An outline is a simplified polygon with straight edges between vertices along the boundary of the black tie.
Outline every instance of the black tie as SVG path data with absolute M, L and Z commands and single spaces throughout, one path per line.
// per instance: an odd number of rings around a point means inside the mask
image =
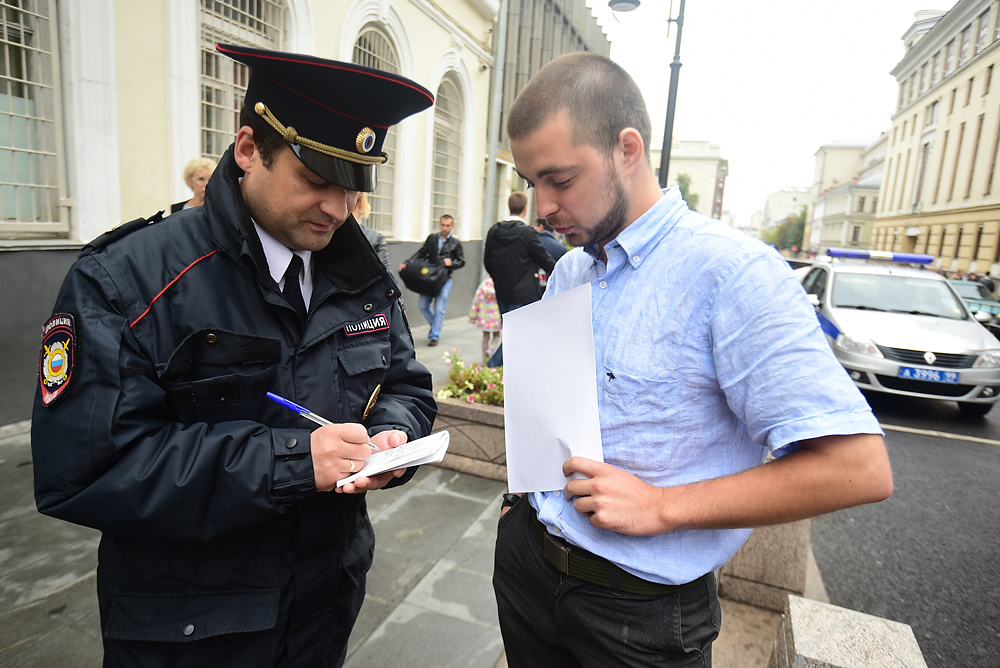
M 304 323 L 306 319 L 306 309 L 301 290 L 299 279 L 303 266 L 303 261 L 298 255 L 293 253 L 292 258 L 285 273 L 283 278 L 285 283 L 282 293 L 285 298 L 298 314 Z

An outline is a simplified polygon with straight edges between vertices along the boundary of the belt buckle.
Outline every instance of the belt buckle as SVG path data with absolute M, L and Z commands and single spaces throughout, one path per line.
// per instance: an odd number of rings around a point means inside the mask
M 568 574 L 568 557 L 572 548 L 565 541 L 551 535 L 548 531 L 544 531 L 543 538 L 544 556 L 556 569 L 565 574 Z

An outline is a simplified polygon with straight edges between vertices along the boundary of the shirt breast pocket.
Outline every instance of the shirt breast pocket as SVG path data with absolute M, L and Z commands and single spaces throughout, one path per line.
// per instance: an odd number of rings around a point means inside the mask
M 187 426 L 199 422 L 213 423 L 256 418 L 258 407 L 277 380 L 277 365 L 280 360 L 281 342 L 277 339 L 215 329 L 197 331 L 187 336 L 171 354 L 167 362 L 159 372 L 159 376 L 177 420 Z

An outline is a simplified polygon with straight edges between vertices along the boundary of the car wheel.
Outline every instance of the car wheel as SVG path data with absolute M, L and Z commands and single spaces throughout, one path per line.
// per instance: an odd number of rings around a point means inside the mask
M 981 417 L 986 415 L 992 408 L 994 404 L 974 403 L 969 403 L 959 402 L 958 407 L 960 412 L 963 416 L 974 417 Z

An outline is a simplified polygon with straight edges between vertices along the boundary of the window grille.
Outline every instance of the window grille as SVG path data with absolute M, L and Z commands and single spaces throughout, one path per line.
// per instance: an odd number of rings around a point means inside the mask
M 53 21 L 56 6 L 48 0 L 0 0 L 0 231 L 18 233 L 51 233 L 68 231 L 68 214 L 59 206 L 60 198 L 65 196 L 64 170 L 60 160 L 58 62 L 56 26 Z
M 438 89 L 435 103 L 433 184 L 432 188 L 433 216 L 430 229 L 433 229 L 440 217 L 446 214 L 457 217 L 459 184 L 461 171 L 461 147 L 463 108 L 457 86 L 447 76 L 441 83 Z
M 203 156 L 218 160 L 232 142 L 239 127 L 239 112 L 245 96 L 250 68 L 219 53 L 215 48 L 216 43 L 233 43 L 259 48 L 277 50 L 282 49 L 286 11 L 282 2 L 275 0 L 201 0 L 201 150 Z
M 376 166 L 377 180 L 376 190 L 368 195 L 372 208 L 367 225 L 388 237 L 393 236 L 394 228 L 392 216 L 395 175 L 395 154 L 397 130 L 394 125 L 388 130 L 383 146 L 383 151 L 388 154 L 388 161 L 384 164 Z M 389 73 L 400 74 L 399 58 L 393 45 L 386 35 L 374 26 L 366 26 L 361 32 L 355 44 L 352 59 L 354 63 Z M 364 95 L 363 90 L 354 93 Z

